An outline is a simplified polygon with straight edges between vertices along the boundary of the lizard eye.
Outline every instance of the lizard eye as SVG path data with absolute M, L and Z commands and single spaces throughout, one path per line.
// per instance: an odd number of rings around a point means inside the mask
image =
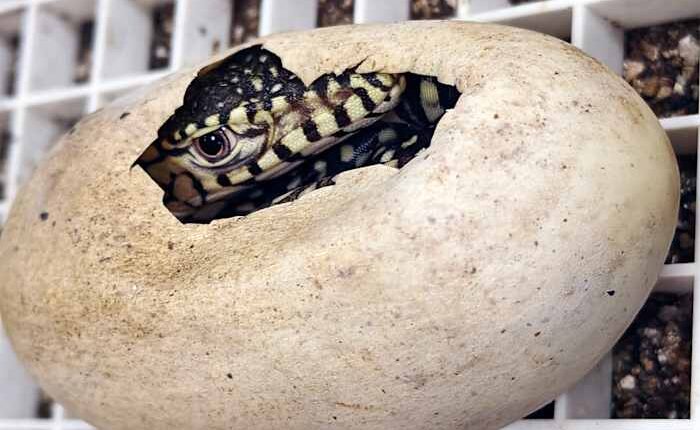
M 194 139 L 193 144 L 197 152 L 206 160 L 210 162 L 216 162 L 225 158 L 230 154 L 232 147 L 232 140 L 235 141 L 235 137 L 231 131 L 225 127 L 223 127 Z

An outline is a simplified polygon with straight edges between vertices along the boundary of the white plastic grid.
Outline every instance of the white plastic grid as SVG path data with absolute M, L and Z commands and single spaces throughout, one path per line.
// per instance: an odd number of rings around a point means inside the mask
M 5 184 L 5 195 L 0 200 L 0 221 L 4 220 L 9 203 L 56 137 L 69 128 L 71 122 L 122 94 L 152 81 L 184 65 L 197 62 L 228 45 L 230 20 L 219 18 L 231 16 L 234 0 L 0 0 L 0 129 L 8 127 L 11 134 L 9 153 L 5 170 L 0 169 L 0 180 Z M 505 0 L 460 0 L 455 18 L 512 25 L 540 31 L 566 39 L 621 73 L 624 45 L 623 32 L 628 29 L 700 17 L 700 0 L 547 0 L 513 7 Z M 508 430 L 585 429 L 660 430 L 700 429 L 700 351 L 695 347 L 693 359 L 690 420 L 609 419 L 612 363 L 610 354 L 572 390 L 556 399 L 553 420 L 522 420 L 509 426 Z M 48 430 L 91 429 L 89 425 L 65 416 L 60 405 L 53 405 L 51 419 L 34 419 L 39 392 L 14 357 L 6 338 L 0 335 L 0 430 Z M 259 27 L 261 35 L 287 30 L 312 28 L 316 26 L 317 0 L 261 0 Z M 148 51 L 153 30 L 151 16 L 153 8 L 173 3 L 174 19 L 169 67 L 158 70 L 148 70 Z M 410 0 L 355 0 L 353 21 L 358 23 L 408 20 Z M 700 114 L 660 120 L 678 154 L 698 154 Z M 684 294 L 695 291 L 699 265 L 695 263 L 665 265 L 655 291 Z M 81 23 L 94 21 L 89 78 L 85 83 L 74 84 Z M 12 35 L 19 35 L 17 72 L 12 95 L 6 94 L 4 82 L 13 54 Z M 693 339 L 700 339 L 700 316 L 693 320 Z M 694 294 L 695 309 L 700 309 L 700 294 Z

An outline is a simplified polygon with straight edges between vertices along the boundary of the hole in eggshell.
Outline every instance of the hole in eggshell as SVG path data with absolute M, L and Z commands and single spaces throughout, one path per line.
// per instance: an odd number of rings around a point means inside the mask
M 202 69 L 186 90 L 182 104 L 159 129 L 157 138 L 136 161 L 164 190 L 163 203 L 182 223 L 207 223 L 217 219 L 247 215 L 275 204 L 291 202 L 318 188 L 334 185 L 336 176 L 341 172 L 376 164 L 382 164 L 400 169 L 429 146 L 436 126 L 446 111 L 454 107 L 460 94 L 454 86 L 439 83 L 435 77 L 406 73 L 357 73 L 354 66 L 338 74 L 330 73 L 323 75 L 307 86 L 292 72 L 284 68 L 280 57 L 256 44 Z

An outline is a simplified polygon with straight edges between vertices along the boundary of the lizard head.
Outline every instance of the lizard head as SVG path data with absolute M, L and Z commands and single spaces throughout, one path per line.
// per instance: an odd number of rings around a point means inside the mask
M 331 73 L 322 76 L 307 87 L 297 76 L 282 67 L 280 58 L 257 45 L 238 52 L 203 69 L 187 88 L 183 102 L 159 129 L 157 138 L 136 161 L 164 191 L 164 205 L 180 219 L 185 220 L 197 213 L 206 218 L 238 196 L 261 183 L 291 170 L 303 159 L 326 149 L 336 141 L 339 133 L 345 134 L 368 125 L 397 104 L 405 85 L 402 76 L 376 73 L 359 74 L 350 69 L 338 75 Z M 252 202 L 238 201 L 238 207 L 256 207 Z

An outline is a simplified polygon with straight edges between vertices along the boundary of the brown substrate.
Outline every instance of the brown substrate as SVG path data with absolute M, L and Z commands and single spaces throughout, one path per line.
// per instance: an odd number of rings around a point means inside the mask
M 230 34 L 230 45 L 233 46 L 241 44 L 258 36 L 258 32 L 260 8 L 260 0 L 232 0 L 232 20 Z
M 2 92 L 5 95 L 12 96 L 15 92 L 15 86 L 17 69 L 19 54 L 19 35 L 15 35 L 7 39 L 7 44 L 10 50 L 9 68 L 6 76 L 2 77 L 4 80 L 1 85 L 3 85 Z
M 659 117 L 668 117 L 694 114 L 698 113 L 698 70 L 700 54 L 700 18 L 686 21 L 631 30 L 626 33 L 624 69 L 623 76 L 645 100 Z
M 679 296 L 670 294 L 652 294 L 640 313 L 613 350 L 613 379 L 612 383 L 613 401 L 611 414 L 613 418 L 689 418 L 691 361 L 692 295 Z
M 36 417 L 42 419 L 47 419 L 52 418 L 52 408 L 54 401 L 42 390 L 40 393 L 39 400 L 37 406 L 36 413 Z
M 78 83 L 88 82 L 90 75 L 90 71 L 92 63 L 92 46 L 94 22 L 92 21 L 86 21 L 78 25 L 79 40 L 78 41 L 78 51 L 74 81 Z
M 456 12 L 456 0 L 411 0 L 410 11 L 410 19 L 445 19 L 455 16 Z
M 695 155 L 678 156 L 680 176 L 680 189 L 681 193 L 677 227 L 675 233 L 666 261 L 667 264 L 694 262 L 695 210 L 696 212 L 696 180 L 697 172 Z
M 319 0 L 318 6 L 317 25 L 319 27 L 324 27 L 338 25 L 349 24 L 353 24 L 353 14 L 354 0 Z
M 171 54 L 171 42 L 173 31 L 174 7 L 173 3 L 167 3 L 153 9 L 153 36 L 151 42 L 149 69 L 156 69 L 165 68 L 169 66 Z
M 554 414 L 555 402 L 552 401 L 534 412 L 523 418 L 527 420 L 530 419 L 554 419 Z

